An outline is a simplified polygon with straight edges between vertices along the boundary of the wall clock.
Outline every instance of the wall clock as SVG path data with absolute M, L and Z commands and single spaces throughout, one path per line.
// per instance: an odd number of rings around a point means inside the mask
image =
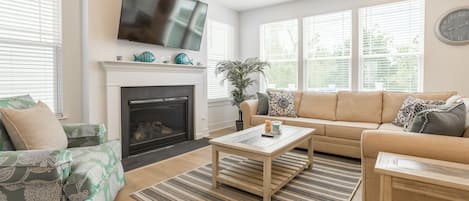
M 469 6 L 465 7 L 462 7 L 450 10 L 441 16 L 436 25 L 435 30 L 436 34 L 440 40 L 448 44 L 455 45 L 462 45 L 469 44 Z

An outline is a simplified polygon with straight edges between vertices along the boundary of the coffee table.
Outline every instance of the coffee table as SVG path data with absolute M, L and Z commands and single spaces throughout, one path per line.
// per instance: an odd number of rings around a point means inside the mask
M 221 137 L 210 140 L 212 147 L 212 188 L 217 188 L 220 182 L 257 195 L 262 196 L 264 201 L 271 201 L 271 196 L 306 168 L 312 168 L 313 160 L 313 134 L 316 129 L 282 125 L 282 134 L 271 138 L 261 136 L 264 130 L 264 125 L 251 128 Z M 219 152 L 222 152 L 247 158 L 233 167 L 229 167 L 219 170 Z M 306 141 L 308 144 L 308 152 L 307 156 L 288 152 Z

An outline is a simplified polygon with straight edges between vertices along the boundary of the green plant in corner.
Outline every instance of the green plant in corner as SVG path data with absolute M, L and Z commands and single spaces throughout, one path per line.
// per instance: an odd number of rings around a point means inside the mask
M 265 78 L 265 69 L 271 65 L 268 62 L 260 61 L 259 58 L 249 58 L 244 61 L 222 61 L 217 64 L 215 72 L 217 76 L 221 74 L 223 78 L 221 82 L 229 81 L 233 88 L 231 92 L 232 101 L 232 105 L 237 107 L 239 112 L 239 118 L 236 123 L 237 130 L 242 130 L 243 122 L 242 117 L 242 113 L 240 109 L 240 104 L 244 101 L 253 97 L 255 95 L 249 95 L 247 92 L 247 88 L 256 82 L 256 80 L 252 79 L 251 75 L 257 73 L 261 73 Z

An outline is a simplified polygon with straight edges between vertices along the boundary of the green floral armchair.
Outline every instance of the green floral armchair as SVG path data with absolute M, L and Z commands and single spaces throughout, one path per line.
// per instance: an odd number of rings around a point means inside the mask
M 18 201 L 22 200 L 31 201 L 79 201 L 84 200 L 109 201 L 114 199 L 118 192 L 125 184 L 125 177 L 121 162 L 121 145 L 119 140 L 105 141 L 105 129 L 103 125 L 76 124 L 62 125 L 68 138 L 68 148 L 63 150 L 27 150 L 15 151 L 3 124 L 0 123 L 0 201 Z M 7 107 L 17 109 L 24 109 L 32 106 L 36 103 L 28 96 L 0 99 L 0 107 Z

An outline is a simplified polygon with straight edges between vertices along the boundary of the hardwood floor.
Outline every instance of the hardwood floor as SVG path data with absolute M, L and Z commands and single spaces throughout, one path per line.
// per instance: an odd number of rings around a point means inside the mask
M 130 194 L 136 191 L 147 187 L 167 179 L 209 163 L 211 163 L 211 146 L 202 148 L 168 159 L 146 166 L 142 167 L 126 172 L 125 177 L 126 175 L 127 182 L 126 186 L 120 191 L 115 201 L 129 201 L 133 200 L 130 196 Z M 234 128 L 228 128 L 211 133 L 209 138 L 217 137 L 231 133 L 235 131 Z M 351 201 L 362 201 L 361 191 L 361 187 Z M 226 154 L 221 153 L 220 158 L 227 156 Z

